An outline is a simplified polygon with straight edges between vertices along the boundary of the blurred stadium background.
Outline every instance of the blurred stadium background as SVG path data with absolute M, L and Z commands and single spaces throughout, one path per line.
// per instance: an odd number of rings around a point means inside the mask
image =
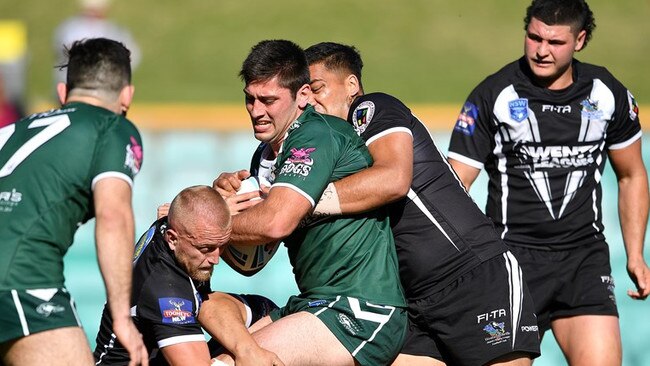
M 291 39 L 304 46 L 327 40 L 357 45 L 365 59 L 364 84 L 367 91 L 379 90 L 391 93 L 407 102 L 422 119 L 428 122 L 441 149 L 446 150 L 451 129 L 464 98 L 479 81 L 508 62 L 519 57 L 523 49 L 523 15 L 529 0 L 469 0 L 465 1 L 413 0 L 407 2 L 358 0 L 354 2 L 340 0 L 296 2 L 287 0 L 272 1 L 142 0 L 137 1 L 113 0 L 109 17 L 131 30 L 143 53 L 142 61 L 135 73 L 136 96 L 130 117 L 142 129 L 146 161 L 136 181 L 134 197 L 138 236 L 154 219 L 157 205 L 170 200 L 181 188 L 196 184 L 209 184 L 219 172 L 246 168 L 256 142 L 249 133 L 247 117 L 241 102 L 242 85 L 237 76 L 241 62 L 252 45 L 262 39 L 279 38 Z M 650 25 L 650 3 L 646 0 L 591 0 L 590 4 L 596 16 L 597 26 L 592 43 L 577 57 L 583 61 L 605 65 L 631 90 L 642 105 L 641 116 L 646 130 L 650 122 L 644 113 L 650 106 Z M 27 33 L 26 106 L 31 112 L 54 104 L 51 76 L 54 63 L 52 33 L 57 24 L 76 12 L 78 6 L 75 0 L 48 2 L 33 0 L 0 0 L 0 21 L 16 20 L 25 26 Z M 625 269 L 625 254 L 618 225 L 616 200 L 617 188 L 613 172 L 608 168 L 603 182 L 605 226 L 611 252 L 623 334 L 624 366 L 650 365 L 646 350 L 650 333 L 650 311 L 648 302 L 634 302 L 627 297 L 626 290 L 632 286 Z M 76 298 L 89 340 L 93 346 L 99 318 L 105 297 L 95 258 L 91 221 L 80 229 L 66 258 L 66 275 L 68 287 Z M 244 278 L 223 265 L 217 266 L 212 283 L 215 290 L 264 294 L 282 305 L 288 295 L 296 291 L 284 249 L 262 272 L 251 278 Z M 550 333 L 542 345 L 543 356 L 534 364 L 543 366 L 566 364 Z M 485 201 L 485 178 L 483 174 L 471 192 L 482 209 Z M 650 166 L 649 138 L 644 139 L 646 166 Z

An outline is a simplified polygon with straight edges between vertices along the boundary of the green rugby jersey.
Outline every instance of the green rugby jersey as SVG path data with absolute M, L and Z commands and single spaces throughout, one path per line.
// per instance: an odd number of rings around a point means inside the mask
M 0 130 L 0 247 L 3 253 L 0 257 L 0 289 L 50 288 L 63 286 L 63 257 L 72 243 L 74 233 L 79 226 L 94 216 L 92 189 L 96 181 L 104 177 L 119 177 L 130 184 L 142 165 L 142 146 L 140 134 L 134 125 L 123 117 L 105 109 L 81 103 L 69 103 L 58 109 L 30 116 Z
M 394 243 L 386 212 L 382 209 L 359 215 L 339 216 L 322 219 L 310 218 L 303 220 L 299 228 L 284 240 L 302 297 L 312 298 L 327 295 L 342 295 L 355 297 L 379 304 L 401 306 L 405 305 L 398 273 L 398 265 Z M 335 117 L 319 114 L 310 106 L 291 127 L 279 153 L 271 175 L 273 186 L 289 187 L 301 194 L 314 205 L 319 199 L 328 184 L 370 166 L 372 159 L 363 141 L 346 121 Z

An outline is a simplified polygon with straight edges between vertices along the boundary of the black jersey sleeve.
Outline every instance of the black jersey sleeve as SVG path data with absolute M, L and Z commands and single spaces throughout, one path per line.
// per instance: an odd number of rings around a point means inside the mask
M 490 97 L 485 91 L 487 88 L 483 82 L 469 94 L 468 98 L 462 107 L 453 129 L 451 137 L 448 156 L 478 169 L 482 169 L 484 164 L 487 160 L 493 148 L 492 115 Z
M 137 307 L 137 315 L 141 326 L 139 327 L 144 336 L 155 341 L 159 348 L 180 343 L 196 341 L 205 341 L 205 337 L 197 319 L 199 305 L 200 301 L 193 292 L 189 278 L 183 279 L 187 283 L 179 283 L 180 277 L 164 276 L 165 278 L 151 278 L 143 287 Z
M 613 90 L 615 101 L 615 112 L 607 129 L 606 145 L 608 149 L 620 149 L 628 146 L 641 137 L 641 128 L 639 118 L 639 110 L 637 102 L 632 93 L 614 78 L 613 83 Z
M 413 117 L 411 111 L 401 102 L 397 99 L 389 95 L 381 93 L 372 93 L 359 97 L 353 104 L 348 119 L 352 124 L 357 134 L 363 138 L 367 146 L 375 140 L 381 137 L 394 132 L 405 132 L 413 135 L 412 131 L 413 125 L 412 121 Z

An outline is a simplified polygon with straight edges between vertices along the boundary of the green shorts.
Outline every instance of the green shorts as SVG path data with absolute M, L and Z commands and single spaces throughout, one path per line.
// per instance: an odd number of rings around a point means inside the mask
M 81 326 L 73 300 L 65 288 L 52 288 L 48 289 L 10 290 L 0 290 L 0 343 L 2 343 L 42 331 L 73 326 Z
M 334 298 L 307 299 L 291 295 L 285 307 L 272 311 L 270 315 L 273 321 L 297 312 L 304 311 L 314 314 L 320 319 L 361 365 L 389 365 L 399 352 L 404 341 L 407 329 L 407 313 L 405 308 L 399 307 L 372 304 L 366 301 L 352 297 L 338 296 Z

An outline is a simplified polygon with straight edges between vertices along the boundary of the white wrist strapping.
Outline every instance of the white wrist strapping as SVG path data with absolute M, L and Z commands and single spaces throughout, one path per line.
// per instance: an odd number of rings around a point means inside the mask
M 339 215 L 342 213 L 339 199 L 337 191 L 335 187 L 334 183 L 329 183 L 318 202 L 314 209 L 313 214 L 316 215 Z

